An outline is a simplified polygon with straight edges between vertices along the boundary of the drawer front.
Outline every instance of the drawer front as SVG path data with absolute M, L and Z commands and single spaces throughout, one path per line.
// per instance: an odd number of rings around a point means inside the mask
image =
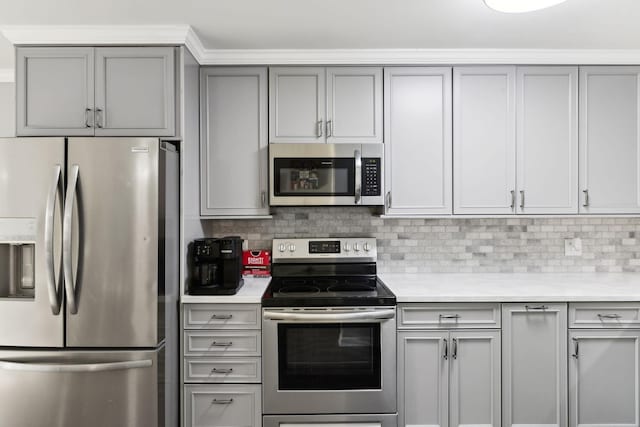
M 569 306 L 569 328 L 640 328 L 640 303 L 636 302 L 628 303 L 571 303 Z
M 204 357 L 188 357 L 184 359 L 184 375 L 186 383 L 200 382 L 209 383 L 261 383 L 261 361 L 260 357 L 252 357 L 248 358 L 238 357 L 229 358 L 225 357 L 210 358 Z
M 184 391 L 184 408 L 185 426 L 194 427 L 228 426 L 241 427 L 252 427 L 261 426 L 261 390 L 260 385 L 186 385 Z
M 468 304 L 401 304 L 399 307 L 399 329 L 436 329 L 477 328 L 488 329 L 501 327 L 500 304 L 470 303 Z
M 261 331 L 185 331 L 184 342 L 185 356 L 259 356 L 261 353 Z
M 184 329 L 260 329 L 261 325 L 260 320 L 260 306 L 255 304 L 184 304 Z

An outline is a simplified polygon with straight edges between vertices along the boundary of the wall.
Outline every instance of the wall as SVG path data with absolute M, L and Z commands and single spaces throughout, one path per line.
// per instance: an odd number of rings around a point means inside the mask
M 506 219 L 381 219 L 366 208 L 275 208 L 273 220 L 219 220 L 203 222 L 208 236 L 216 237 L 237 234 L 248 240 L 249 248 L 270 249 L 272 238 L 363 236 L 377 237 L 379 253 L 378 264 L 380 272 L 614 272 L 627 271 L 640 272 L 640 218 L 586 217 L 574 218 Z M 564 238 L 582 238 L 583 254 L 579 257 L 564 257 Z
M 15 136 L 15 104 L 14 83 L 0 82 L 0 137 L 11 137 Z

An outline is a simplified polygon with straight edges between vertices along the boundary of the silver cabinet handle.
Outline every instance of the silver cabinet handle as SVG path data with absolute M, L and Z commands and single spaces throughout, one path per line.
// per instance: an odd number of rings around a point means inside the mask
M 224 342 L 219 342 L 213 341 L 212 344 L 212 346 L 221 347 L 229 347 L 233 345 L 233 343 L 232 341 Z
M 528 311 L 544 311 L 548 309 L 548 306 L 544 305 L 536 306 L 532 306 L 526 305 L 525 308 Z
M 391 193 L 389 190 L 386 195 L 386 202 L 387 208 L 391 208 Z
M 583 189 L 584 199 L 583 207 L 588 207 L 589 205 L 589 193 L 587 189 L 585 189 L 584 191 Z
M 70 314 L 77 314 L 77 305 L 75 295 L 75 285 L 72 262 L 72 239 L 73 217 L 73 208 L 75 199 L 77 184 L 79 176 L 79 165 L 73 165 L 71 170 L 70 181 L 68 185 L 65 200 L 65 206 L 63 224 L 63 268 L 65 284 L 65 288 Z
M 511 196 L 511 203 L 510 208 L 513 209 L 515 208 L 516 200 L 515 194 L 515 190 L 511 190 L 510 192 Z
M 233 403 L 233 398 L 229 398 L 231 399 L 214 399 L 212 400 L 212 404 L 229 404 Z
M 54 176 L 47 200 L 45 211 L 44 236 L 44 242 L 45 256 L 47 271 L 47 284 L 50 307 L 53 315 L 58 315 L 61 307 L 61 300 L 58 295 L 59 291 L 56 279 L 54 255 L 54 229 L 55 205 L 60 187 L 61 166 L 57 164 L 54 168 Z
M 266 207 L 266 191 L 262 190 L 264 191 L 261 191 L 261 207 L 264 208 Z
M 441 321 L 444 319 L 454 319 L 456 320 L 461 318 L 462 317 L 458 314 L 446 315 L 440 314 L 439 316 L 439 320 Z
M 95 126 L 99 128 L 103 128 L 103 124 L 102 122 L 104 118 L 103 111 L 102 109 L 98 108 L 95 111 Z
M 456 338 L 452 339 L 453 343 L 452 357 L 454 360 L 457 359 L 458 351 L 458 343 Z
M 355 164 L 355 204 L 361 204 L 362 179 L 362 159 L 360 150 L 354 150 Z
M 88 128 L 94 127 L 90 124 L 89 123 L 89 116 L 90 114 L 93 110 L 90 108 L 86 108 L 85 111 L 85 127 Z
M 443 339 L 443 358 L 444 360 L 448 360 L 448 343 L 447 339 Z
M 522 190 L 520 192 L 520 208 L 523 209 L 524 209 L 525 205 L 525 192 L 526 191 Z
M 151 367 L 153 364 L 152 360 L 138 360 L 136 361 L 110 362 L 106 363 L 84 364 L 60 364 L 56 363 L 50 364 L 28 363 L 5 361 L 0 361 L 0 369 L 15 371 L 38 372 L 56 373 L 75 372 L 99 372 L 121 370 L 144 368 Z
M 333 132 L 332 125 L 332 120 L 328 120 L 326 126 L 326 133 L 327 137 L 332 137 Z
M 226 314 L 222 315 L 218 314 L 213 314 L 211 317 L 211 319 L 222 320 L 228 320 L 232 318 L 234 316 L 231 314 Z
M 211 373 L 217 373 L 224 374 L 228 374 L 233 372 L 233 369 L 231 368 L 225 369 L 217 368 L 213 368 L 211 371 Z
M 622 316 L 618 314 L 597 314 L 597 317 L 601 319 L 620 319 Z
M 571 356 L 576 359 L 580 358 L 579 357 L 579 343 L 578 339 L 574 338 L 572 338 L 572 340 L 574 344 L 574 352 Z
M 323 135 L 323 120 L 319 120 L 316 125 L 317 127 L 316 131 L 317 133 L 317 137 L 322 137 Z

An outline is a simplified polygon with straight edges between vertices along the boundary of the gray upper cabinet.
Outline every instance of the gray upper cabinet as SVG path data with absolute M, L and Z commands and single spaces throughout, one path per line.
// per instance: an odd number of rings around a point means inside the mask
M 16 76 L 16 134 L 20 136 L 175 136 L 176 113 L 175 104 L 175 70 L 174 47 L 124 47 L 112 48 L 74 47 L 48 47 L 44 48 L 22 47 L 17 49 Z
M 578 214 L 578 67 L 536 67 L 517 67 L 517 199 L 517 212 L 523 214 Z
M 332 68 L 314 67 L 270 67 L 269 72 L 269 143 L 306 143 L 310 142 L 351 143 L 382 142 L 382 69 L 378 67 L 336 67 Z
M 390 215 L 444 215 L 452 213 L 452 92 L 451 79 L 452 69 L 448 67 L 387 67 L 384 71 L 385 162 L 385 182 L 389 191 L 386 200 L 386 212 Z
M 17 48 L 16 65 L 16 135 L 21 136 L 89 136 L 94 134 L 93 123 L 94 93 L 94 49 L 89 47 L 58 47 L 36 48 Z
M 570 411 L 570 427 L 598 426 L 605 427 L 638 427 L 640 423 L 640 398 L 639 394 L 640 374 L 640 330 L 630 331 L 575 331 L 570 332 L 570 368 L 569 372 L 570 386 L 569 399 Z
M 95 136 L 171 136 L 175 134 L 175 104 L 174 49 L 169 47 L 121 47 L 117 48 L 96 48 L 96 84 L 95 97 L 96 119 Z
M 640 88 L 640 67 L 615 66 L 617 67 L 581 67 L 580 72 L 580 187 L 581 196 L 580 213 L 636 213 L 640 213 L 640 122 L 639 118 Z
M 211 67 L 201 68 L 201 216 L 254 216 L 268 215 L 267 190 L 268 181 L 267 100 L 267 69 L 263 67 L 244 67 L 240 68 Z
M 537 427 L 567 427 L 567 309 L 565 304 L 536 304 L 503 304 L 503 345 L 502 349 L 503 379 L 503 427 Z

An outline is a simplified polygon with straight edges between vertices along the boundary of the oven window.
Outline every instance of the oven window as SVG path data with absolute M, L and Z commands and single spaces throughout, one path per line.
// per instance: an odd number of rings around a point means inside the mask
M 277 158 L 274 161 L 275 196 L 290 196 L 294 195 L 307 196 L 353 196 L 355 192 L 355 168 L 354 159 L 346 158 L 315 158 L 311 159 Z
M 345 324 L 278 324 L 279 390 L 341 390 L 364 389 L 381 389 L 380 323 L 369 324 L 359 323 Z

